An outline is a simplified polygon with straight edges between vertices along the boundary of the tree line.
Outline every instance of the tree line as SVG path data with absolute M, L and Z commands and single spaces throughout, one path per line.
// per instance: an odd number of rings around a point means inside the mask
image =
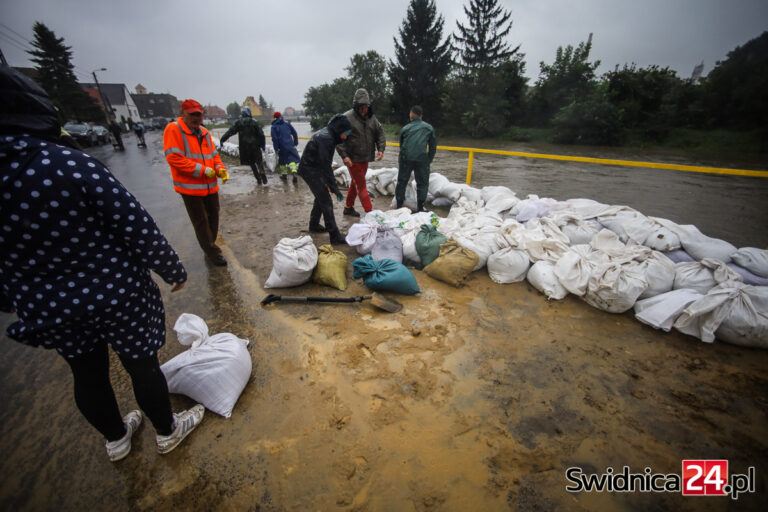
M 531 84 L 526 76 L 521 44 L 512 48 L 507 41 L 513 22 L 510 12 L 500 6 L 498 0 L 470 0 L 464 7 L 466 23 L 457 22 L 456 32 L 444 36 L 444 19 L 437 11 L 434 0 L 412 0 L 394 42 L 394 58 L 388 61 L 374 50 L 352 56 L 345 76 L 307 90 L 304 105 L 315 129 L 325 124 L 332 115 L 349 109 L 354 92 L 359 86 L 368 89 L 377 117 L 384 122 L 405 124 L 410 106 L 418 104 L 424 108 L 425 118 L 443 134 L 467 135 L 476 138 L 507 136 L 514 138 L 516 132 L 541 128 L 549 129 L 553 142 L 619 146 L 631 138 L 649 142 L 664 142 L 672 128 L 747 130 L 762 130 L 767 135 L 768 103 L 764 92 L 768 86 L 768 31 L 734 50 L 705 77 L 680 78 L 675 71 L 655 65 L 644 67 L 626 64 L 600 76 L 595 73 L 601 61 L 591 59 L 591 38 L 576 45 L 559 46 L 551 63 L 540 62 L 539 77 Z

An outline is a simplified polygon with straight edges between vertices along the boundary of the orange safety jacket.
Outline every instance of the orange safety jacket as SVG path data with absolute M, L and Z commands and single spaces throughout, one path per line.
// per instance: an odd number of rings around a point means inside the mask
M 180 116 L 176 121 L 168 124 L 164 131 L 163 137 L 165 157 L 170 166 L 175 191 L 184 195 L 205 196 L 218 192 L 218 176 L 206 177 L 204 173 L 206 167 L 210 167 L 217 171 L 226 168 L 223 163 L 211 139 L 210 132 L 203 127 L 200 128 L 202 133 L 202 142 L 199 141 L 198 136 L 193 134 Z

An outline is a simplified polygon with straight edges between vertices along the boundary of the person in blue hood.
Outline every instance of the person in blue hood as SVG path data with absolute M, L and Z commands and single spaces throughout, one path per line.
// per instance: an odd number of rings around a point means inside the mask
M 336 183 L 332 167 L 335 147 L 347 139 L 351 132 L 352 125 L 344 114 L 337 114 L 329 122 L 327 126 L 315 133 L 311 138 L 304 150 L 299 164 L 298 173 L 308 185 L 315 198 L 310 216 L 309 227 L 309 232 L 329 232 L 331 244 L 346 244 L 345 238 L 338 229 L 335 219 L 330 193 L 334 194 L 340 203 L 345 198 L 340 192 Z M 320 224 L 321 213 L 325 221 L 325 225 Z
M 175 448 L 202 419 L 204 408 L 199 404 L 179 414 L 172 413 L 167 383 L 159 366 L 157 352 L 165 343 L 165 313 L 160 291 L 149 271 L 155 271 L 176 293 L 188 279 L 184 266 L 148 212 L 100 161 L 76 149 L 59 145 L 60 128 L 54 107 L 45 91 L 31 80 L 7 66 L 0 66 L 0 255 L 0 309 L 19 316 L 7 329 L 8 337 L 22 343 L 56 350 L 70 366 L 73 376 L 75 403 L 87 421 L 105 437 L 108 458 L 114 462 L 129 455 L 132 437 L 142 421 L 142 410 L 132 410 L 122 418 L 109 377 L 109 351 L 110 345 L 131 378 L 137 403 L 155 427 L 158 451 L 163 454 Z M 69 428 L 51 423 L 52 429 Z
M 297 149 L 298 143 L 298 136 L 296 131 L 289 121 L 285 121 L 281 113 L 276 111 L 273 116 L 273 120 L 271 128 L 271 135 L 275 151 L 278 157 L 278 168 L 281 173 L 281 179 L 286 182 L 289 171 L 292 175 L 294 184 L 297 182 L 297 178 L 298 164 L 300 160 Z

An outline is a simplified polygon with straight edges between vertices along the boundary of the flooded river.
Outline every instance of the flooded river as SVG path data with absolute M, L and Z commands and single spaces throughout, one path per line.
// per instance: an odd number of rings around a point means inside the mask
M 254 371 L 228 420 L 208 411 L 201 425 L 179 448 L 164 457 L 156 453 L 153 427 L 146 422 L 134 437 L 131 455 L 116 464 L 108 462 L 102 440 L 76 411 L 68 365 L 54 352 L 23 346 L 3 336 L 0 342 L 0 511 L 166 510 L 397 512 L 539 510 L 762 510 L 768 486 L 768 351 L 747 349 L 722 343 L 706 344 L 677 332 L 663 333 L 637 322 L 631 314 L 613 315 L 597 310 L 575 297 L 550 302 L 526 283 L 495 285 L 484 270 L 473 273 L 463 288 L 454 288 L 412 268 L 422 293 L 415 296 L 394 296 L 405 308 L 391 315 L 366 303 L 331 305 L 284 303 L 261 307 L 259 301 L 267 294 L 357 296 L 370 293 L 361 280 L 352 279 L 351 263 L 358 255 L 353 247 L 338 247 L 348 257 L 348 286 L 344 292 L 310 283 L 281 291 L 262 288 L 272 268 L 272 250 L 281 238 L 305 235 L 312 197 L 304 183 L 284 183 L 271 174 L 269 186 L 258 186 L 247 166 L 230 165 L 231 181 L 222 186 L 220 244 L 229 263 L 226 267 L 209 266 L 200 251 L 181 199 L 172 189 L 159 131 L 148 133 L 146 150 L 137 148 L 133 137 L 127 137 L 125 154 L 104 146 L 92 150 L 146 207 L 180 256 L 190 276 L 185 288 L 174 294 L 160 281 L 166 310 L 167 344 L 158 352 L 161 364 L 183 351 L 171 328 L 181 313 L 194 313 L 207 321 L 211 334 L 229 332 L 248 340 Z M 475 162 L 473 185 L 507 184 L 521 196 L 588 197 L 608 203 L 628 204 L 647 214 L 698 225 L 705 233 L 741 244 L 765 246 L 765 181 L 480 155 Z M 686 498 L 679 493 L 568 493 L 565 471 L 573 466 L 595 475 L 629 466 L 634 473 L 680 474 L 683 459 L 728 459 L 731 474 L 755 468 L 754 493 L 739 498 Z M 113 356 L 110 374 L 122 412 L 136 407 L 129 378 Z M 439 152 L 433 167 L 458 182 L 464 179 L 466 156 Z M 337 220 L 345 232 L 353 222 L 336 203 Z M 191 406 L 190 398 L 172 395 L 174 411 Z M 388 147 L 383 166 L 395 166 L 397 149 Z M 556 152 L 543 146 L 504 146 L 525 151 Z M 16 317 L 0 313 L 0 333 Z M 375 198 L 373 207 L 386 210 L 391 198 Z M 328 242 L 327 234 L 311 234 L 317 247 Z M 607 150 L 591 156 L 631 157 Z M 469 141 L 440 141 L 447 144 L 471 145 Z M 304 136 L 309 126 L 297 125 Z

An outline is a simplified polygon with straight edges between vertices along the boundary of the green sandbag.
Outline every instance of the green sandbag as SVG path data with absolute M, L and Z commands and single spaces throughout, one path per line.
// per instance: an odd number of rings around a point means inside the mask
M 346 290 L 347 286 L 346 267 L 347 269 L 347 258 L 344 253 L 336 250 L 330 245 L 324 245 L 319 247 L 318 252 L 318 263 L 313 272 L 312 281 L 317 284 L 330 286 L 342 290 Z
M 443 234 L 438 232 L 436 226 L 425 224 L 420 227 L 421 231 L 416 235 L 415 247 L 423 266 L 426 266 L 433 262 L 440 254 L 440 246 L 448 240 Z
M 451 237 L 447 242 L 440 246 L 440 252 L 438 258 L 424 268 L 424 270 L 429 276 L 457 287 L 461 286 L 466 278 L 471 273 L 478 262 L 478 255 L 473 251 L 463 247 Z

